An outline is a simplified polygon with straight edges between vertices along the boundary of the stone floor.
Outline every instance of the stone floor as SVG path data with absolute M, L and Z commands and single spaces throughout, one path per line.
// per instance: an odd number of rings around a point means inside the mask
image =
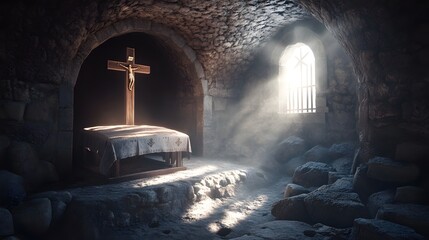
M 189 169 L 172 174 L 105 185 L 92 186 L 69 189 L 73 196 L 73 203 L 67 208 L 66 219 L 66 227 L 61 229 L 61 235 L 67 233 L 80 232 L 79 238 L 88 239 L 96 238 L 103 239 L 213 239 L 221 238 L 226 239 L 242 236 L 247 233 L 251 227 L 275 219 L 270 213 L 272 204 L 282 198 L 285 185 L 291 180 L 287 178 L 275 178 L 271 179 L 261 171 L 242 161 L 232 161 L 217 159 L 194 158 L 185 161 L 184 165 Z

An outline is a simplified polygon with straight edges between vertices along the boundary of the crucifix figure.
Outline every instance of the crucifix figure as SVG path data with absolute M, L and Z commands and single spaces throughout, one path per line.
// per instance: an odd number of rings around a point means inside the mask
M 135 49 L 131 48 L 127 48 L 127 62 L 123 62 L 108 60 L 107 68 L 110 70 L 122 71 L 126 72 L 125 91 L 125 124 L 130 125 L 134 125 L 134 100 L 135 92 L 134 88 L 135 78 L 135 73 L 150 74 L 150 67 L 143 65 L 135 64 Z

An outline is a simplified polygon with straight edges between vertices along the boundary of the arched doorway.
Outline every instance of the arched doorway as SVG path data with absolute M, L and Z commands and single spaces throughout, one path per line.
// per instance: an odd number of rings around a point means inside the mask
M 87 52 L 85 62 L 81 65 L 78 76 L 73 89 L 74 94 L 73 113 L 73 129 L 74 149 L 79 138 L 79 131 L 84 127 L 97 125 L 118 124 L 122 123 L 124 107 L 123 99 L 124 75 L 120 72 L 108 71 L 106 65 L 107 60 L 124 60 L 126 47 L 136 48 L 136 63 L 151 66 L 151 75 L 136 75 L 136 124 L 143 124 L 160 125 L 187 133 L 191 138 L 193 154 L 202 154 L 203 112 L 203 82 L 204 73 L 192 50 L 186 44 L 177 41 L 179 37 L 170 30 L 167 37 L 158 31 L 154 35 L 140 32 L 129 33 L 111 38 L 102 44 L 95 46 L 93 44 L 83 44 L 82 50 Z M 91 49 L 89 53 L 86 45 L 90 45 Z M 95 72 L 94 67 L 100 70 Z

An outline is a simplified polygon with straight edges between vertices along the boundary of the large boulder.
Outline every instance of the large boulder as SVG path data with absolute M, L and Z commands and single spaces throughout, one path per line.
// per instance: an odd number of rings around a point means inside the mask
M 311 221 L 307 213 L 304 201 L 304 198 L 308 195 L 304 194 L 300 195 L 286 198 L 275 203 L 272 208 L 271 213 L 276 219 L 283 220 L 293 220 L 305 222 L 309 223 Z
M 40 235 L 44 233 L 49 229 L 51 223 L 52 215 L 51 201 L 47 198 L 40 198 L 38 199 L 34 199 L 23 203 L 19 206 L 13 209 L 12 210 L 13 220 L 17 231 L 23 232 L 35 236 Z
M 379 180 L 384 182 L 397 183 L 407 183 L 415 181 L 419 176 L 419 168 L 415 165 L 411 163 L 405 163 L 391 160 L 391 159 L 383 157 L 376 157 L 368 160 L 368 169 L 367 173 L 368 177 Z
M 342 192 L 336 192 L 321 190 L 317 190 L 308 194 L 304 199 L 305 204 L 308 214 L 312 221 L 339 228 L 352 227 L 354 219 L 367 216 L 367 210 L 364 204 L 360 201 L 359 197 L 356 193 Z
M 324 185 L 328 183 L 328 175 L 330 171 L 336 171 L 332 167 L 324 163 L 316 162 L 308 162 L 303 165 L 297 168 L 294 173 L 292 181 L 293 183 L 301 185 L 305 187 L 318 187 Z
M 333 160 L 328 148 L 318 145 L 317 145 L 305 152 L 303 156 L 306 162 L 322 162 L 327 163 L 332 161 Z
M 425 239 L 423 236 L 417 233 L 411 228 L 397 224 L 387 221 L 376 219 L 367 219 L 359 218 L 354 221 L 353 229 L 349 240 L 378 240 L 382 239 L 397 240 L 421 240 Z
M 351 177 L 344 177 L 337 180 L 333 183 L 332 184 L 324 185 L 318 188 L 319 191 L 341 192 L 353 192 L 353 178 Z
M 14 234 L 14 228 L 12 216 L 8 209 L 2 208 L 0 208 L 0 237 L 2 237 Z
M 22 177 L 12 173 L 4 170 L 0 170 L 0 206 L 13 206 L 17 205 L 23 201 L 26 196 L 26 192 L 24 186 L 24 181 Z
M 367 204 L 368 210 L 369 211 L 370 217 L 375 218 L 376 215 L 378 211 L 382 206 L 386 204 L 390 204 L 394 202 L 395 191 L 393 190 L 384 190 L 373 194 L 369 196 Z
M 306 144 L 304 140 L 298 137 L 294 136 L 289 136 L 278 144 L 275 148 L 274 151 L 275 159 L 280 162 L 286 162 L 292 158 L 302 154 L 306 149 Z
M 423 235 L 427 238 L 429 238 L 429 206 L 425 205 L 409 204 L 387 204 L 380 208 L 376 216 L 377 219 L 382 219 L 413 228 L 418 233 Z

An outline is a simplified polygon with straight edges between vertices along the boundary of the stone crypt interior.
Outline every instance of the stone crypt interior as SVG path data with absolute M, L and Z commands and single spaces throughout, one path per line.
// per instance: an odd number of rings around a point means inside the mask
M 48 0 L 29 2 L 20 0 L 0 2 L 0 201 L 0 239 L 203 239 L 429 239 L 429 97 L 429 60 L 429 2 L 388 0 L 290 0 L 243 0 L 225 1 L 172 0 L 58 1 Z M 133 113 L 134 124 L 126 124 Z M 95 126 L 104 126 L 103 131 L 96 130 Z M 88 163 L 94 164 L 95 168 L 87 168 Z M 150 125 L 144 132 L 137 130 Z

